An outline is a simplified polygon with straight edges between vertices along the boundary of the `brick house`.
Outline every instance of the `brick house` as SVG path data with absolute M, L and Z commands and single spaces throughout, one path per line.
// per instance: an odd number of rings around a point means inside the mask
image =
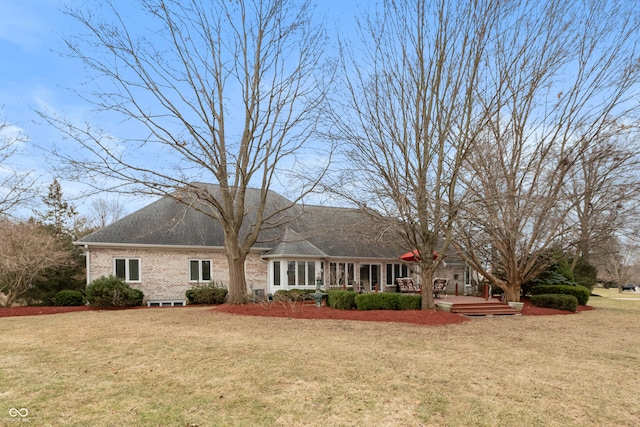
M 362 210 L 335 207 L 294 205 L 277 193 L 269 192 L 267 211 L 279 213 L 265 225 L 245 262 L 248 294 L 267 295 L 282 289 L 314 289 L 318 281 L 324 289 L 349 287 L 362 292 L 396 292 L 395 278 L 415 276 L 411 269 L 412 265 L 398 258 L 407 250 L 397 245 L 398 239 L 389 232 L 388 221 L 374 218 Z M 164 197 L 114 223 L 75 242 L 83 248 L 86 256 L 87 284 L 102 276 L 115 275 L 144 292 L 147 304 L 165 306 L 186 304 L 185 292 L 197 284 L 211 281 L 226 284 L 229 279 L 222 227 L 202 211 L 207 207 L 196 203 L 180 203 L 169 197 Z M 460 283 L 460 290 L 468 276 L 468 267 L 453 256 L 436 274 L 449 279 L 449 292 L 453 292 L 455 284 Z M 255 218 L 255 209 L 261 189 L 250 189 L 247 194 L 246 232 Z M 208 185 L 208 191 L 214 192 L 219 187 Z

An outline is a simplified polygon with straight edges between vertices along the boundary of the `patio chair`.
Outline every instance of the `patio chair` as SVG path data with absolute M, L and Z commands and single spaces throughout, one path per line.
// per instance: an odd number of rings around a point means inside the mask
M 433 290 L 434 298 L 439 298 L 441 293 L 445 293 L 446 295 L 446 289 L 448 281 L 448 279 L 444 278 L 435 278 L 433 281 Z
M 398 278 L 397 277 L 396 282 L 401 293 L 419 293 L 420 291 L 419 286 L 416 286 L 413 280 L 414 279 L 409 277 L 407 278 Z

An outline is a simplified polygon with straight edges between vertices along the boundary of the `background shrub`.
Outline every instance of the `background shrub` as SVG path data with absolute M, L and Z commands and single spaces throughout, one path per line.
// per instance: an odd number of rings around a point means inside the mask
M 197 285 L 193 288 L 186 291 L 186 297 L 190 304 L 222 304 L 225 302 L 228 291 L 224 285 L 220 283 L 211 282 L 203 285 Z
M 577 308 L 578 303 L 578 299 L 573 295 L 561 294 L 541 294 L 537 295 L 533 295 L 530 299 L 531 304 L 540 307 L 551 308 L 563 310 L 571 311 L 575 312 Z
M 288 290 L 279 290 L 274 293 L 274 301 L 288 301 L 295 302 L 305 300 L 312 300 L 313 298 L 310 294 L 315 293 L 315 289 L 292 289 Z
M 360 310 L 395 310 L 420 309 L 421 305 L 421 296 L 417 295 L 408 295 L 396 293 L 369 293 L 357 295 L 355 299 L 356 307 Z
M 358 294 L 356 292 L 343 290 L 328 290 L 328 298 L 327 302 L 330 307 L 338 309 L 342 309 L 347 310 L 351 309 L 356 308 L 355 299 Z
M 56 306 L 80 306 L 84 304 L 84 296 L 82 292 L 77 290 L 62 290 L 55 294 L 54 302 Z
M 122 307 L 127 307 L 141 305 L 144 297 L 143 292 L 137 289 L 133 289 L 120 278 L 113 276 L 103 277 L 95 280 L 87 287 L 86 294 L 86 298 L 90 305 L 99 308 Z
M 580 285 L 538 285 L 533 287 L 532 287 L 530 291 L 532 295 L 551 294 L 559 294 L 572 295 L 577 298 L 579 305 L 586 305 L 590 296 L 590 290 Z

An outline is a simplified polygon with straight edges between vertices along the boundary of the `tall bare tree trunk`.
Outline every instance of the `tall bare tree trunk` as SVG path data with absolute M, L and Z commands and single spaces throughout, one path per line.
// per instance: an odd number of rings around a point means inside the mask
M 244 266 L 247 254 L 238 243 L 238 235 L 233 230 L 225 232 L 225 251 L 227 256 L 229 276 L 227 303 L 232 304 L 245 304 L 247 297 L 247 290 Z
M 509 286 L 505 287 L 504 292 L 505 298 L 505 302 L 519 302 L 520 300 L 521 287 L 520 284 L 509 284 Z
M 421 262 L 421 281 L 422 279 L 421 290 L 422 299 L 421 308 L 424 309 L 435 309 L 435 304 L 433 296 L 433 270 L 429 267 L 425 267 L 424 263 Z

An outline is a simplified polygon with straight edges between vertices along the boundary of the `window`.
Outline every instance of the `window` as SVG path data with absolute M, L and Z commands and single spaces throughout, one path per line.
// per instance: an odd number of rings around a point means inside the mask
M 291 288 L 298 287 L 304 287 L 315 286 L 316 265 L 316 261 L 298 261 L 289 260 L 285 261 L 273 261 L 272 280 L 273 286 L 282 286 L 282 281 L 283 269 L 286 276 L 286 285 Z
M 273 264 L 273 285 L 276 286 L 280 286 L 281 284 L 281 276 L 280 265 L 280 261 L 274 261 Z
M 403 264 L 395 263 L 397 264 L 386 264 L 386 285 L 395 285 L 395 279 L 399 277 L 409 277 L 409 273 L 407 265 Z
M 140 282 L 140 260 L 133 258 L 116 258 L 114 261 L 114 269 L 116 277 L 120 278 L 127 282 Z
M 331 287 L 351 287 L 354 285 L 355 275 L 354 263 L 340 263 L 331 262 L 329 265 L 329 279 Z
M 211 260 L 190 260 L 190 282 L 209 282 L 212 276 L 211 269 Z
M 150 307 L 176 307 L 181 306 L 179 307 L 185 306 L 185 301 L 183 300 L 179 300 L 175 301 L 148 301 L 147 304 Z

